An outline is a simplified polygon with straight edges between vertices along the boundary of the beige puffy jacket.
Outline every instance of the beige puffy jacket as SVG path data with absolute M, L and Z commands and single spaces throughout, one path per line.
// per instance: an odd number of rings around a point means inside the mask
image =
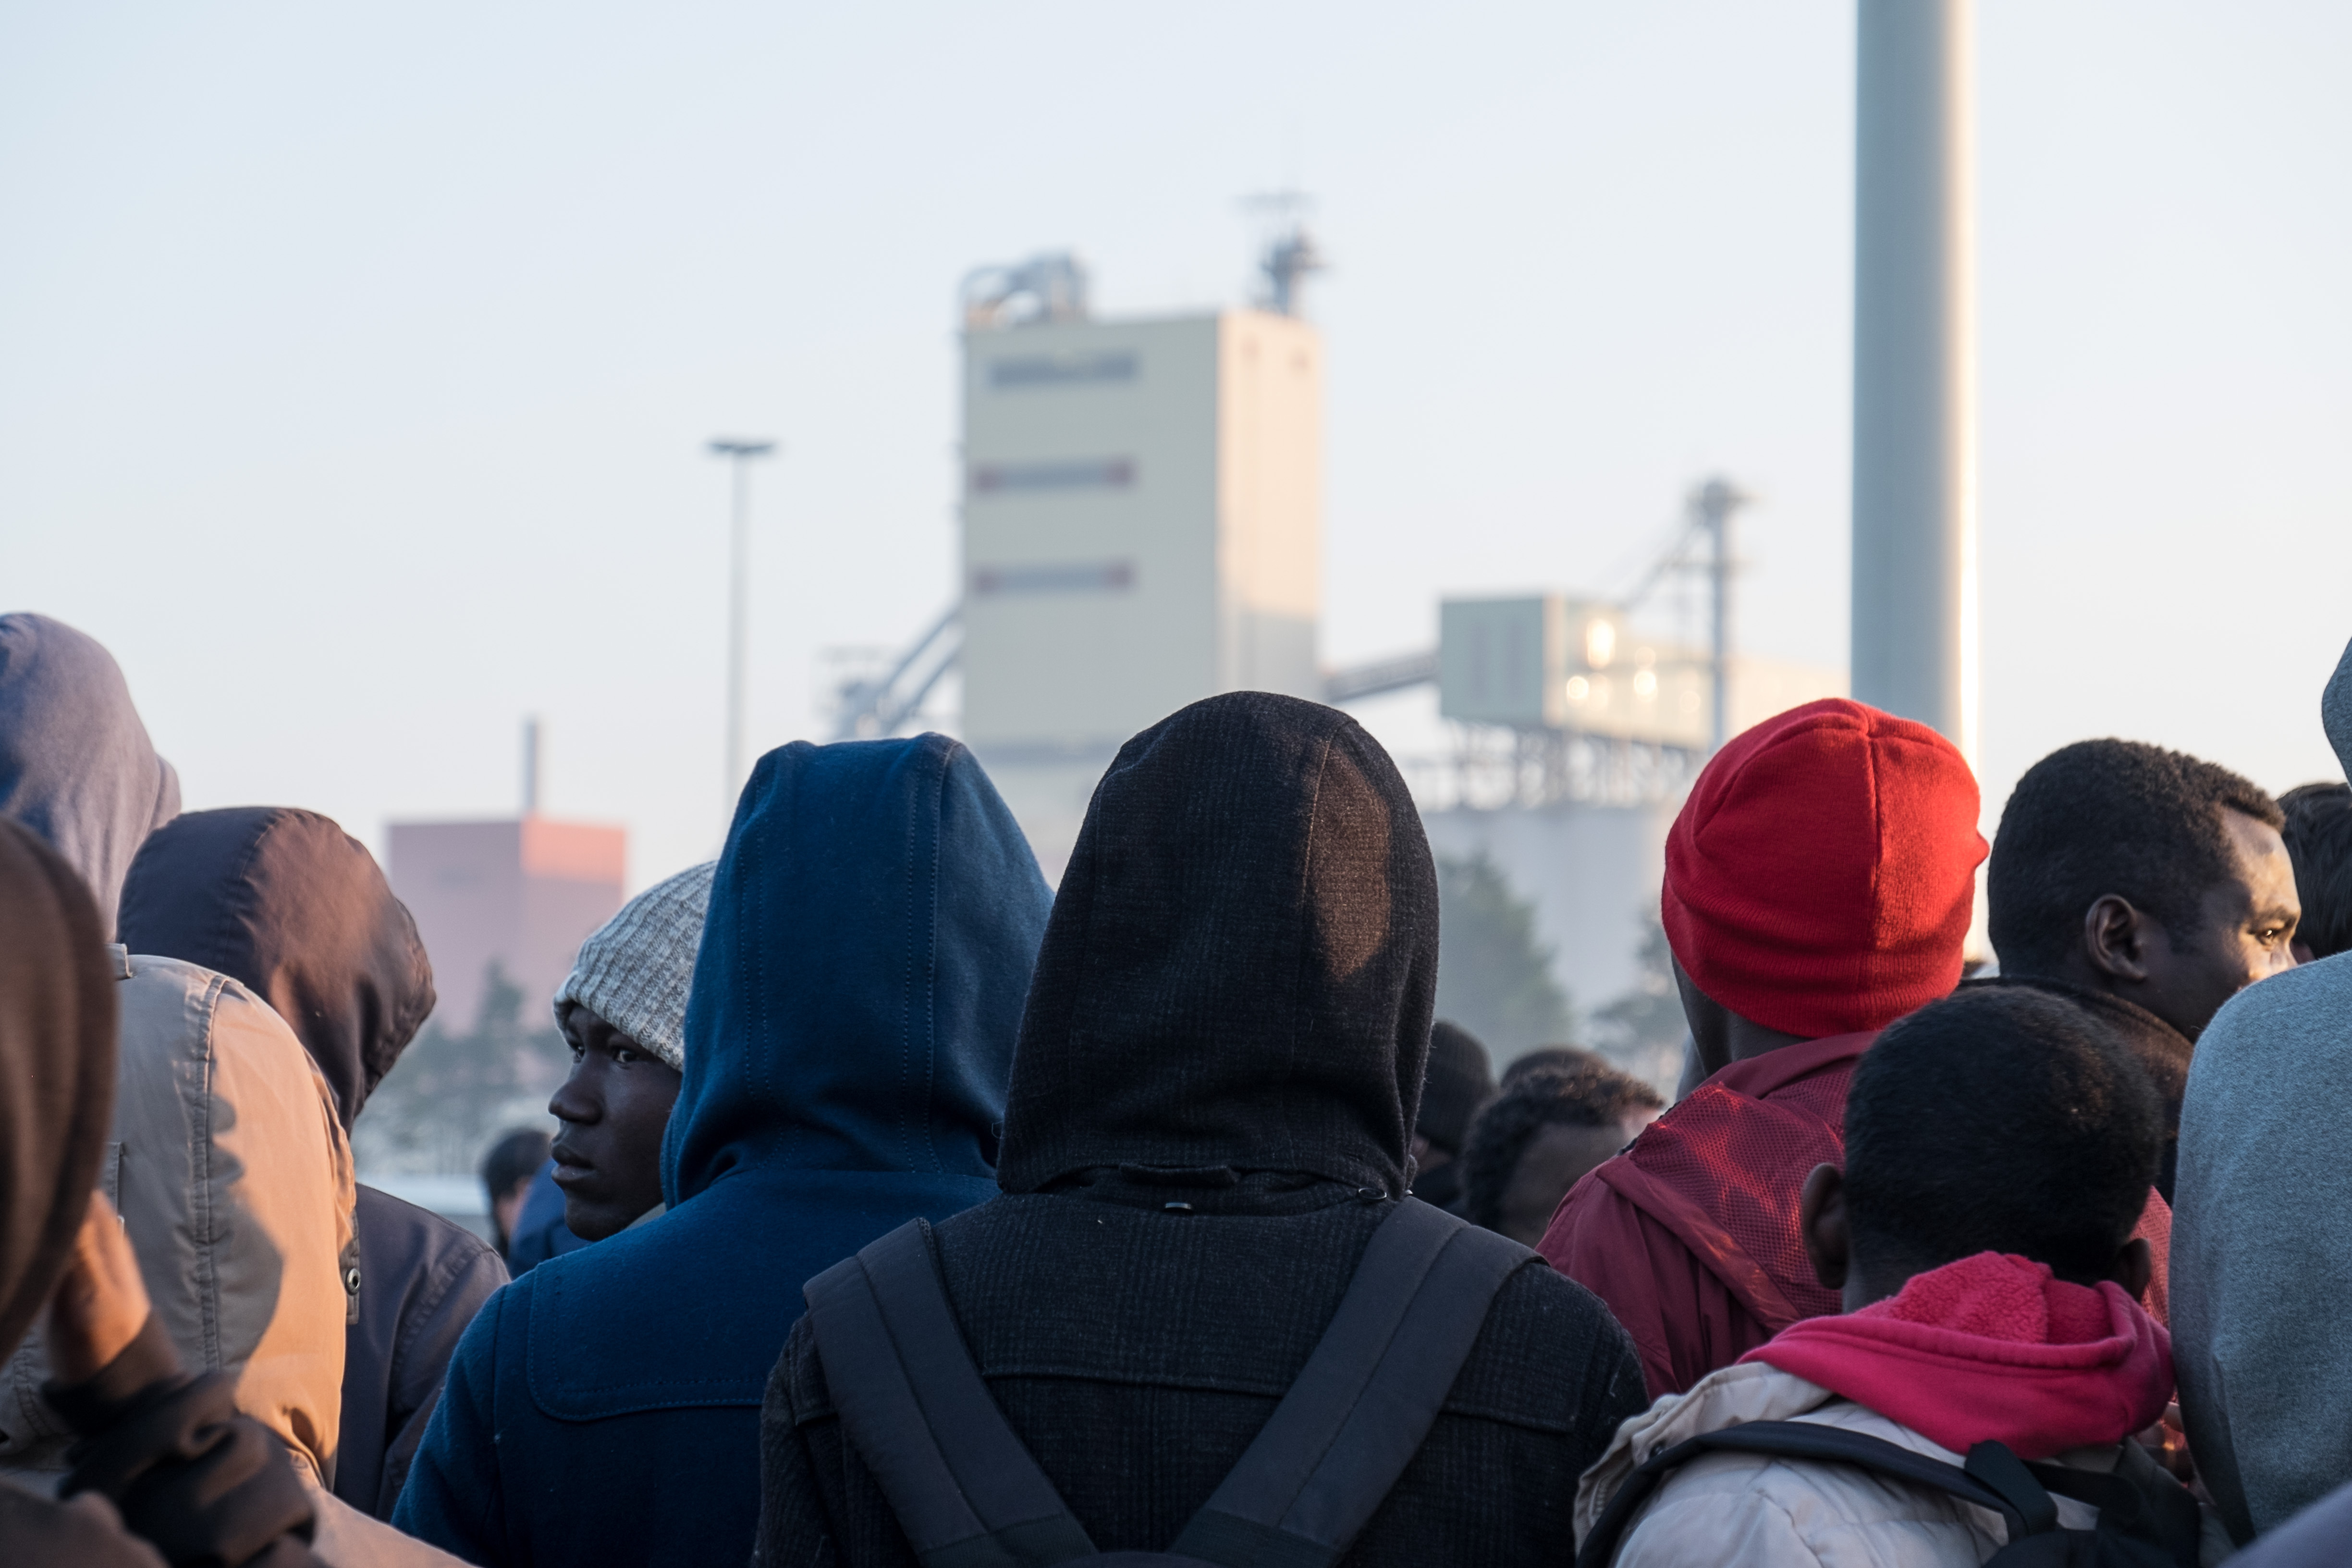
M 191 1371 L 234 1372 L 239 1408 L 271 1428 L 314 1474 L 331 1479 L 337 1440 L 347 1300 L 339 1263 L 352 1235 L 353 1184 L 350 1152 L 324 1083 L 293 1034 L 269 1007 L 235 981 L 180 961 L 130 955 L 115 947 L 121 1049 L 112 1139 L 101 1167 L 100 1184 L 122 1216 L 156 1314 Z M 0 1409 L 0 1462 L 16 1469 L 61 1470 L 68 1433 L 37 1396 L 47 1363 L 36 1337 L 13 1357 Z
M 1620 1568 L 1976 1568 L 2007 1541 L 2001 1516 L 1945 1494 L 1843 1466 L 1734 1454 L 1703 1456 L 1675 1472 L 1632 1521 L 1612 1562 Z M 1578 1541 L 1583 1541 L 1619 1487 L 1650 1455 L 1696 1436 L 1748 1422 L 1795 1420 L 1858 1432 L 1958 1467 L 1965 1460 L 1908 1428 L 1803 1379 L 1760 1363 L 1732 1365 L 1709 1374 L 1682 1395 L 1667 1395 L 1621 1426 L 1610 1448 L 1580 1481 L 1574 1516 Z M 2154 1465 L 2138 1445 L 2126 1443 L 2063 1452 L 2054 1462 L 2100 1471 Z M 2059 1524 L 2069 1529 L 2087 1529 L 2097 1520 L 2095 1508 L 2058 1497 Z M 2231 1550 L 2227 1536 L 2209 1514 L 2200 1560 L 2218 1563 Z
M 121 1058 L 111 1140 L 101 1166 L 100 1184 L 121 1215 L 155 1313 L 189 1370 L 228 1373 L 236 1378 L 236 1405 L 278 1434 L 304 1476 L 319 1515 L 315 1554 L 339 1568 L 456 1562 L 341 1504 L 324 1489 L 333 1478 L 350 1294 L 342 1276 L 352 1247 L 355 1191 L 352 1159 L 329 1087 L 291 1030 L 268 1005 L 231 978 L 181 961 L 127 953 L 115 946 Z M 58 1479 L 71 1435 L 38 1394 L 48 1367 L 37 1332 L 11 1357 L 0 1392 L 0 1467 L 36 1485 Z

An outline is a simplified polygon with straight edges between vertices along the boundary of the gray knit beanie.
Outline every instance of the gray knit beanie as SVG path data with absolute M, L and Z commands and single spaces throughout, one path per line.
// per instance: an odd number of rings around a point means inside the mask
M 676 1070 L 684 1071 L 684 1016 L 717 863 L 709 861 L 677 874 L 639 894 L 582 945 L 573 969 L 553 994 L 553 1012 L 561 1028 L 572 1004 L 586 1006 Z

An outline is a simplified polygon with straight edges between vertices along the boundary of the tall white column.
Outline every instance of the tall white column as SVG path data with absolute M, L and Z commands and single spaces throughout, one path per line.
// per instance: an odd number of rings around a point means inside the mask
M 1975 320 L 1974 0 L 1859 0 L 1853 471 L 1852 686 L 1855 699 L 1934 726 L 1976 762 L 1979 710 Z

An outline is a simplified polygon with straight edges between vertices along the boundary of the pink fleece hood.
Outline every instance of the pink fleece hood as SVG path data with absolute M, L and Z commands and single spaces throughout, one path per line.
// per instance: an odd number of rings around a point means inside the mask
M 2168 1334 L 2115 1283 L 2088 1288 L 2056 1279 L 2049 1267 L 2012 1255 L 1987 1252 L 1915 1276 L 1896 1296 L 1850 1314 L 1801 1320 L 1747 1356 L 1823 1386 L 1963 1455 L 1979 1441 L 1999 1440 L 2027 1459 L 2045 1458 L 2073 1447 L 2116 1442 L 2158 1420 L 2172 1394 L 2174 1375 Z

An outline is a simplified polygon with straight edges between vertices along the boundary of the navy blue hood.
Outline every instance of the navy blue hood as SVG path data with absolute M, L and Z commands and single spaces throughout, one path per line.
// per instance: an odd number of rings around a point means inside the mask
M 494 1296 L 467 1330 L 394 1517 L 400 1527 L 476 1562 L 698 1563 L 749 1560 L 760 1510 L 760 1405 L 811 1278 L 911 1218 L 939 1220 L 998 1196 L 993 1168 L 1019 1017 L 1051 901 L 1028 846 L 977 763 L 956 742 L 931 734 L 912 740 L 787 746 L 762 758 L 743 793 L 716 874 L 686 1017 L 686 1070 L 662 1152 L 667 1212 L 610 1238 L 542 1262 Z
M 995 1170 L 1013 1051 L 1052 899 L 1024 836 L 976 760 L 956 742 L 929 733 L 912 740 L 788 745 L 763 756 L 742 794 L 717 872 L 686 1018 L 687 1068 L 663 1148 L 664 1194 L 674 1208 L 739 1168 L 884 1172 L 989 1179 Z
M 83 877 L 97 902 L 103 933 L 112 936 L 121 881 L 149 833 L 178 815 L 181 794 L 175 772 L 154 751 L 115 660 L 98 641 L 50 617 L 27 613 L 0 615 L 0 813 L 35 832 Z

